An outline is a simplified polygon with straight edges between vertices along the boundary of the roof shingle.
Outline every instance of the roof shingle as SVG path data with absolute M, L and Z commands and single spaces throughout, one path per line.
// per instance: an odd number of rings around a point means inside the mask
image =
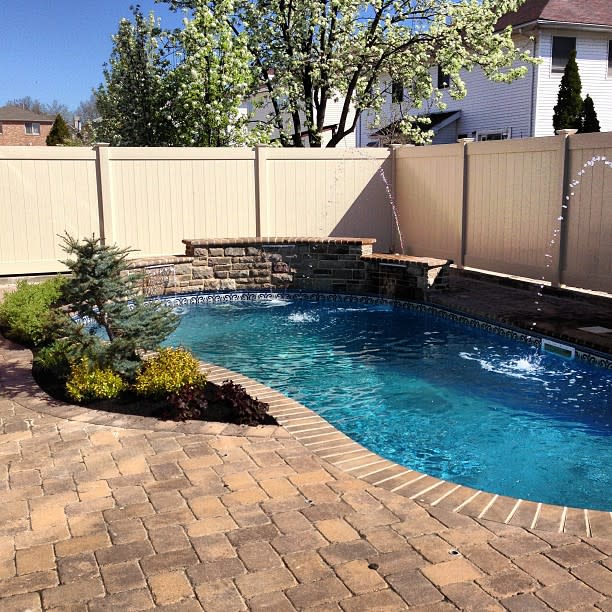
M 5 106 L 0 108 L 0 121 L 24 121 L 47 122 L 53 122 L 55 117 L 35 112 L 15 106 Z
M 498 21 L 496 29 L 501 29 L 510 26 L 519 26 L 536 21 L 547 22 L 545 21 L 568 23 L 582 25 L 599 25 L 612 27 L 612 0 L 527 0 L 516 12 L 506 14 Z

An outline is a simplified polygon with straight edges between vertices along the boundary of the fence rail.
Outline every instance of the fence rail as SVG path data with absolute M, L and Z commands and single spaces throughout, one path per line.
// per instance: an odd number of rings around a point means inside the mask
M 253 236 L 336 236 L 375 237 L 378 252 L 400 248 L 388 192 L 390 188 L 397 211 L 406 254 L 452 259 L 459 265 L 612 293 L 612 155 L 612 133 L 606 133 L 425 147 L 395 146 L 388 149 L 284 149 L 261 146 L 254 148 L 114 148 L 0 147 L 0 275 L 15 275 L 62 270 L 58 235 L 66 231 L 75 236 L 98 235 L 110 243 L 139 249 L 141 256 L 177 254 L 182 251 L 182 238 L 235 238 Z

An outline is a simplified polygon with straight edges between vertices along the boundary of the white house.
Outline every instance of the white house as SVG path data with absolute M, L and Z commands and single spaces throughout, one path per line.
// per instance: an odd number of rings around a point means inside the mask
M 530 50 L 532 55 L 541 59 L 541 63 L 534 66 L 530 65 L 526 77 L 509 84 L 488 81 L 479 69 L 463 74 L 468 93 L 464 100 L 452 100 L 446 93 L 443 98 L 447 105 L 444 113 L 431 114 L 435 144 L 451 143 L 464 136 L 482 140 L 554 135 L 552 119 L 562 75 L 571 50 L 575 49 L 582 85 L 582 96 L 591 95 L 602 131 L 612 131 L 612 0 L 527 0 L 517 12 L 506 15 L 497 23 L 500 29 L 511 25 L 516 46 Z M 397 116 L 398 103 L 392 103 L 391 94 L 382 114 L 391 118 L 390 124 L 382 128 L 372 128 L 372 117 L 365 113 L 361 119 L 356 141 L 357 147 L 389 144 L 389 133 L 393 131 L 392 119 Z M 445 89 L 444 74 L 434 74 L 440 88 Z

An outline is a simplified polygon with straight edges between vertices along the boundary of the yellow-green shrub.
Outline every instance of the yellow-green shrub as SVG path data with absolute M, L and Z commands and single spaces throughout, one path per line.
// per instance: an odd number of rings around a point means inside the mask
M 66 383 L 66 390 L 68 397 L 75 401 L 82 402 L 92 401 L 98 399 L 112 399 L 116 397 L 126 388 L 126 384 L 121 377 L 110 368 L 103 369 L 92 365 L 87 358 L 82 358 L 81 360 L 72 365 L 70 375 Z
M 166 348 L 160 350 L 155 356 L 144 361 L 136 377 L 135 389 L 141 396 L 156 398 L 165 398 L 168 394 L 176 392 L 186 385 L 204 385 L 205 377 L 199 370 L 199 362 L 190 352 L 182 348 Z

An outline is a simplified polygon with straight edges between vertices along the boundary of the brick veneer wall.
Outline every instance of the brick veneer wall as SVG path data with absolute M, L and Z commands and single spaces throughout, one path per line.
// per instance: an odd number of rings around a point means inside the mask
M 239 239 L 185 240 L 186 256 L 141 259 L 132 261 L 131 268 L 145 270 L 144 291 L 147 295 L 170 295 L 200 291 L 227 291 L 261 289 L 289 289 L 354 293 L 374 293 L 392 297 L 411 299 L 425 299 L 428 292 L 434 287 L 443 287 L 448 281 L 449 261 L 394 255 L 372 254 L 372 247 L 376 240 L 367 238 L 245 238 Z
M 46 146 L 46 139 L 52 127 L 52 122 L 45 123 L 38 121 L 40 125 L 40 135 L 26 134 L 25 129 L 24 121 L 0 121 L 2 128 L 0 135 L 0 146 L 26 145 L 37 146 Z

